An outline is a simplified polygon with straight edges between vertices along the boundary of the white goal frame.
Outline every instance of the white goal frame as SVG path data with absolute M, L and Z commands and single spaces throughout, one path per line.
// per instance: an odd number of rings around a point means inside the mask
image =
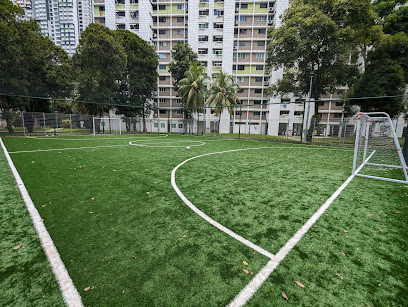
M 387 113 L 381 112 L 371 112 L 367 113 L 359 113 L 357 117 L 357 123 L 355 144 L 353 164 L 353 175 L 369 178 L 405 184 L 408 184 L 407 165 L 402 153 L 401 149 L 392 121 L 390 117 Z M 376 120 L 383 120 L 387 122 L 389 126 L 392 133 L 392 136 L 399 159 L 401 165 L 392 165 L 386 164 L 370 163 L 369 161 L 376 151 L 371 152 L 367 158 L 368 153 L 367 149 L 369 141 L 369 133 L 371 122 Z M 363 165 L 371 165 L 381 167 L 402 169 L 404 174 L 405 180 L 401 180 L 376 176 L 367 175 L 359 173 L 356 170 L 365 166 Z M 367 123 L 365 129 L 363 129 L 365 131 L 364 140 L 364 146 L 363 159 L 361 164 L 357 165 L 359 144 L 362 130 L 362 121 L 363 117 L 367 117 Z
M 93 135 L 96 135 L 96 128 L 95 130 L 96 125 L 95 124 L 95 120 L 99 120 L 110 123 L 109 124 L 110 127 L 112 125 L 110 124 L 116 120 L 118 121 L 119 131 L 119 133 L 117 134 L 121 135 L 122 121 L 122 119 L 121 118 L 107 117 L 93 117 L 92 120 Z

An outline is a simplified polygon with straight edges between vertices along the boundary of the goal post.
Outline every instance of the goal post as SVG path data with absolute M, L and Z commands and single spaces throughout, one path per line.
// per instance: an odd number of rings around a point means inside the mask
M 100 134 L 117 134 L 121 135 L 122 125 L 122 119 L 120 118 L 106 117 L 93 117 L 92 120 L 93 135 Z
M 406 184 L 408 184 L 407 165 L 402 153 L 392 120 L 388 114 L 383 112 L 370 112 L 368 113 L 359 113 L 357 117 L 356 135 L 353 164 L 353 174 L 357 176 L 388 181 Z

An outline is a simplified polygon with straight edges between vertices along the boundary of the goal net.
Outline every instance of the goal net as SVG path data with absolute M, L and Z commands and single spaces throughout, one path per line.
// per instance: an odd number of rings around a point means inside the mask
M 120 118 L 102 117 L 93 117 L 93 135 L 100 134 L 117 134 L 121 135 L 121 133 L 122 119 Z
M 358 114 L 357 121 L 356 135 L 353 168 L 353 174 L 358 176 L 389 181 L 408 184 L 407 166 L 401 151 L 400 145 L 396 135 L 394 126 L 388 114 L 382 112 L 376 113 L 362 113 Z

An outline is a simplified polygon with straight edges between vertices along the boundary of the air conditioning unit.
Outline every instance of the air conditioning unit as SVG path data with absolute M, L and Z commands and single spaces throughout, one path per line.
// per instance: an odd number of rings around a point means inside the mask
M 275 12 L 275 8 L 273 7 L 269 7 L 269 12 Z
M 238 49 L 236 45 L 235 47 L 234 45 L 233 50 L 237 50 Z
M 157 34 L 155 33 L 153 33 L 153 38 L 157 38 Z
M 264 81 L 264 85 L 267 86 L 269 86 L 269 81 Z
M 268 25 L 272 25 L 273 24 L 273 20 L 268 20 Z
M 235 12 L 239 12 L 239 8 L 235 8 Z

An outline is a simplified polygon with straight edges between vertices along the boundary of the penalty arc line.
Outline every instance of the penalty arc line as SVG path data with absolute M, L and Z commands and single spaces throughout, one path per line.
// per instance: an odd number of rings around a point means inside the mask
M 63 262 L 62 261 L 53 241 L 48 232 L 37 209 L 36 208 L 12 160 L 1 138 L 0 139 L 0 143 L 12 172 L 14 176 L 21 195 L 26 205 L 27 210 L 29 213 L 37 233 L 39 237 L 44 251 L 49 262 L 62 294 L 65 303 L 70 307 L 78 307 L 83 306 L 81 298 L 70 277 Z
M 369 160 L 375 152 L 375 150 L 355 172 L 355 174 L 351 175 L 336 191 L 315 213 L 295 234 L 261 270 L 240 292 L 227 307 L 231 307 L 244 306 L 252 297 L 271 274 L 308 231 L 317 221 L 320 217 L 330 206 L 333 202 L 348 185 L 353 180 L 356 175 Z

